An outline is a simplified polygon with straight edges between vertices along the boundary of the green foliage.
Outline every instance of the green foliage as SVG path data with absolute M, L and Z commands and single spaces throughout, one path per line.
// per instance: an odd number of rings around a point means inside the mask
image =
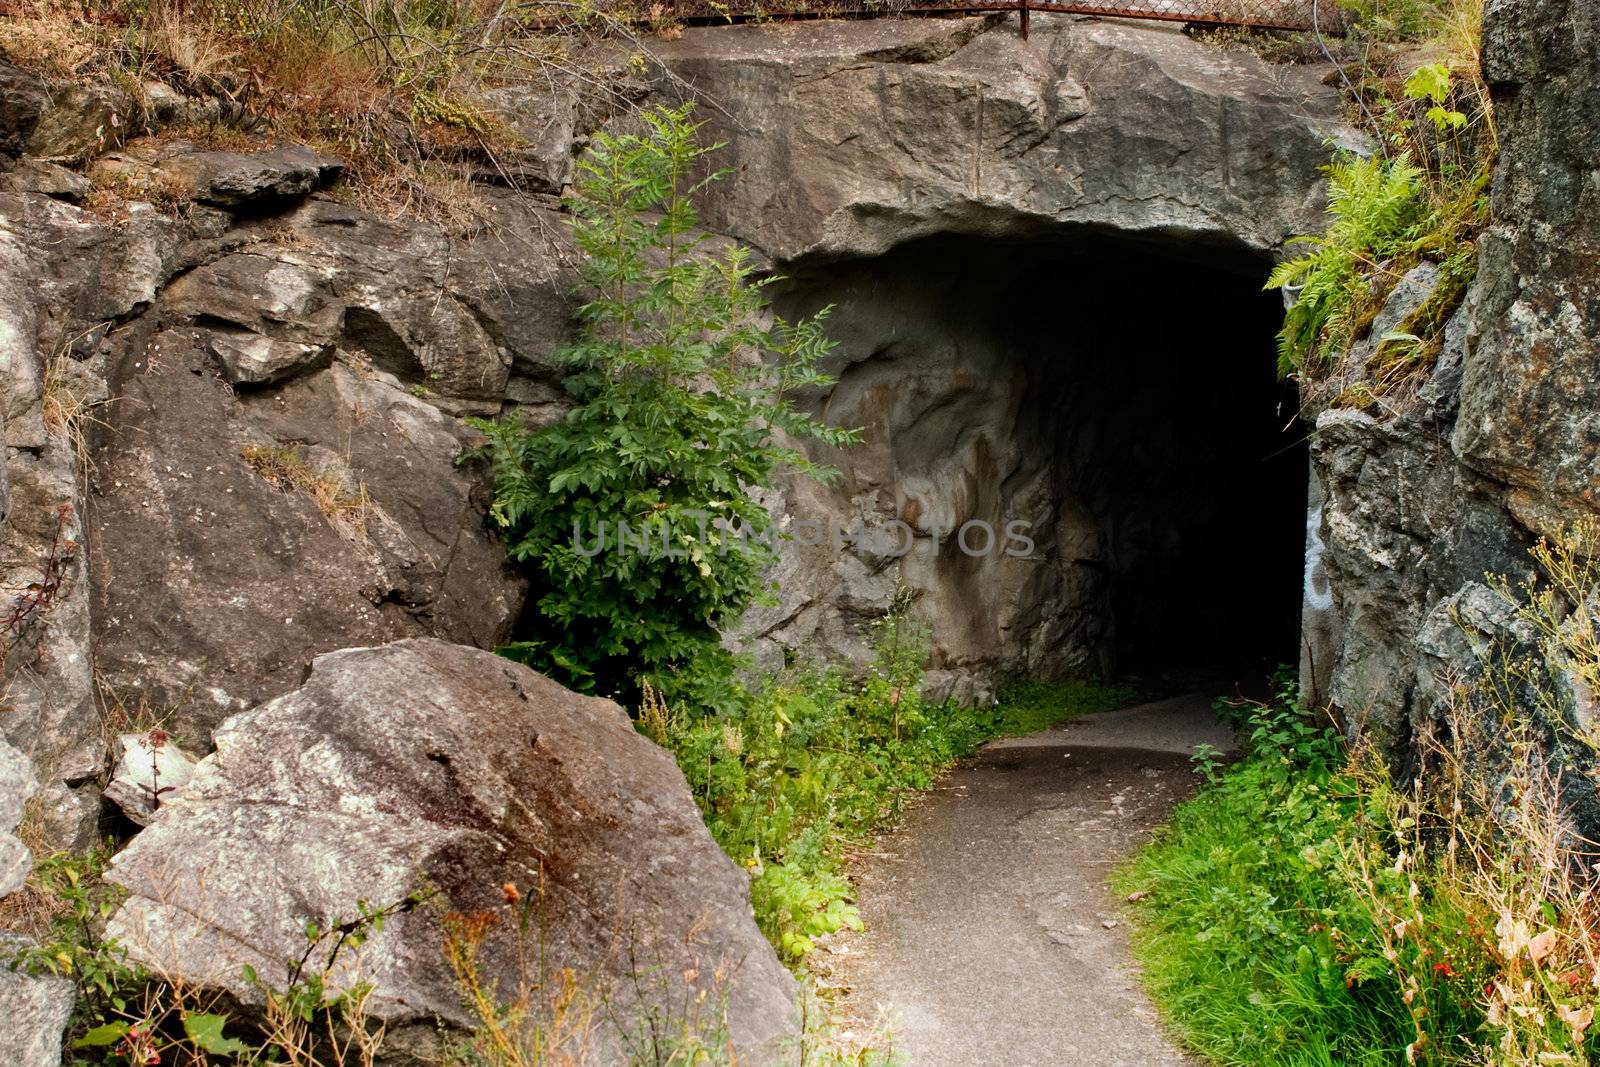
M 1363 115 L 1382 142 L 1372 159 L 1338 154 L 1329 167 L 1329 223 L 1323 236 L 1298 239 L 1310 249 L 1274 270 L 1267 288 L 1283 288 L 1294 296 L 1278 338 L 1280 373 L 1320 377 L 1337 367 L 1352 344 L 1362 338 L 1400 278 L 1423 261 L 1440 266 L 1441 283 L 1424 306 L 1379 341 L 1375 358 L 1365 369 L 1370 381 L 1358 383 L 1352 395 L 1360 407 L 1405 382 L 1416 383 L 1440 352 L 1445 325 L 1460 303 L 1476 271 L 1476 236 L 1488 222 L 1487 186 L 1498 146 L 1491 101 L 1479 69 L 1482 0 L 1361 0 L 1359 33 L 1368 39 L 1363 68 L 1349 84 Z M 1444 57 L 1402 73 L 1371 58 L 1393 55 L 1393 43 L 1428 35 L 1430 52 Z
M 794 407 L 790 394 L 832 382 L 816 367 L 832 346 L 822 333 L 822 316 L 791 324 L 768 314 L 765 289 L 772 279 L 757 279 L 745 248 L 715 248 L 699 230 L 691 197 L 721 173 L 693 181 L 705 154 L 687 106 L 645 112 L 641 134 L 598 134 L 580 165 L 578 195 L 570 204 L 589 300 L 579 311 L 581 339 L 555 356 L 570 372 L 565 384 L 577 405 L 561 423 L 535 432 L 516 421 L 477 423 L 488 436 L 495 486 L 494 516 L 505 530 L 510 554 L 531 567 L 537 610 L 530 635 L 504 651 L 573 687 L 632 696 L 640 676 L 673 696 L 712 706 L 730 699 L 731 658 L 719 645 L 719 631 L 771 591 L 763 572 L 774 557 L 770 516 L 751 495 L 789 467 L 826 479 L 834 472 L 811 464 L 778 434 L 846 446 L 856 434 L 826 427 Z
M 1428 101 L 1432 106 L 1424 113 L 1440 133 L 1463 127 L 1469 122 L 1464 112 L 1444 107 L 1450 97 L 1452 81 L 1448 67 L 1439 62 L 1418 67 L 1405 81 L 1405 92 L 1409 99 Z
M 759 924 L 787 961 L 798 962 L 813 948 L 816 937 L 860 924 L 841 862 L 850 845 L 897 816 L 908 798 L 931 785 L 945 768 L 992 737 L 1037 729 L 1075 715 L 1119 706 L 1131 695 L 1121 687 L 1072 682 L 1016 686 L 997 707 L 973 710 L 951 702 L 931 702 L 921 695 L 928 634 L 920 624 L 898 611 L 876 622 L 874 663 L 862 676 L 800 666 L 752 691 L 733 713 L 712 716 L 676 714 L 651 696 L 640 716 L 641 729 L 675 753 L 716 840 L 733 859 L 753 871 L 752 898 Z
M 1342 6 L 1355 13 L 1364 35 L 1386 41 L 1400 41 L 1414 39 L 1427 33 L 1438 18 L 1441 7 L 1450 0 L 1339 0 Z
M 79 991 L 67 1032 L 71 1040 L 99 1035 L 87 1045 L 98 1045 L 108 1033 L 101 1024 L 107 1017 L 127 1012 L 151 977 L 142 967 L 128 961 L 126 949 L 103 934 L 105 923 L 125 896 L 121 888 L 103 880 L 103 872 L 112 852 L 103 846 L 86 854 L 58 853 L 38 858 L 31 876 L 32 892 L 51 903 L 52 913 L 48 935 L 10 961 L 10 968 L 36 975 L 48 974 L 71 980 Z M 107 1045 L 123 1039 L 119 1033 Z
M 1600 523 L 1577 523 L 1531 551 L 1538 574 L 1518 587 L 1504 577 L 1489 579 L 1518 620 L 1512 637 L 1484 644 L 1476 669 L 1428 713 L 1413 718 L 1412 773 L 1400 785 L 1375 757 L 1342 752 L 1337 732 L 1297 705 L 1286 687 L 1274 705 L 1241 709 L 1247 755 L 1219 778 L 1211 756 L 1210 786 L 1179 809 L 1168 829 L 1118 876 L 1117 886 L 1141 900 L 1139 952 L 1153 993 L 1188 1043 L 1216 1063 L 1242 1065 L 1408 1064 L 1581 1067 L 1600 1062 L 1600 942 L 1595 935 L 1595 903 L 1600 884 L 1592 841 L 1579 834 L 1580 805 L 1600 786 L 1596 741 L 1571 720 L 1571 691 L 1600 681 Z
M 1301 287 L 1279 333 L 1279 372 L 1287 375 L 1319 358 L 1323 363 L 1337 358 L 1354 336 L 1358 324 L 1355 314 L 1372 276 L 1416 237 L 1418 225 L 1426 218 L 1422 171 L 1404 156 L 1394 161 L 1346 156 L 1328 165 L 1330 223 L 1322 237 L 1298 239 L 1311 248 L 1306 254 L 1278 265 L 1268 280 L 1268 288 Z
M 1017 679 L 1002 687 L 994 705 L 969 710 L 985 739 L 1029 734 L 1084 715 L 1116 708 L 1132 703 L 1137 697 L 1137 690 L 1125 685 L 1085 680 L 1064 680 Z
M 1115 880 L 1119 891 L 1145 893 L 1137 950 L 1152 994 L 1188 1045 L 1220 1064 L 1283 1067 L 1392 1064 L 1410 1039 L 1400 989 L 1384 967 L 1371 965 L 1372 921 L 1337 871 L 1347 825 L 1363 813 L 1354 781 L 1334 771 L 1343 764 L 1339 736 L 1290 699 L 1236 709 L 1248 751 L 1244 759 L 1179 809 L 1167 829 Z
M 104 925 L 126 894 L 102 877 L 111 851 L 103 847 L 85 855 L 59 853 L 41 858 L 35 866 L 29 891 L 53 909 L 49 935 L 10 961 L 11 968 L 34 974 L 51 974 L 72 980 L 78 992 L 65 1040 L 67 1067 L 104 1067 L 179 1062 L 200 1067 L 210 1064 L 293 1062 L 309 1064 L 371 1062 L 347 1057 L 352 1048 L 375 1049 L 377 1038 L 351 1039 L 354 1027 L 366 1035 L 363 1007 L 372 985 L 358 982 L 342 989 L 329 981 L 338 958 L 381 930 L 384 919 L 417 906 L 423 898 L 415 895 L 381 909 L 358 901 L 356 915 L 323 930 L 314 921 L 306 926 L 307 949 L 298 960 L 285 961 L 285 981 L 275 985 L 261 981 L 251 967 L 244 967 L 243 978 L 260 990 L 265 1013 L 248 1027 L 237 1026 L 226 1012 L 216 1010 L 216 998 L 181 984 L 173 985 L 129 960 L 125 948 L 104 934 Z M 325 1060 L 311 1055 L 338 1028 L 343 1051 Z

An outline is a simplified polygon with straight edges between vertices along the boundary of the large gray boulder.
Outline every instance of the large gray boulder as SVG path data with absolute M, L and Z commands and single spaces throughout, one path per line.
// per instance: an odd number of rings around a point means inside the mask
M 28 945 L 25 941 L 0 933 L 0 1050 L 8 1067 L 60 1067 L 63 1056 L 63 1034 L 76 999 L 75 987 L 71 980 L 47 975 L 35 977 L 20 969 L 13 970 L 9 964 Z
M 429 904 L 391 919 L 360 953 L 360 972 L 377 984 L 370 1009 L 389 1026 L 387 1056 L 426 1055 L 438 1037 L 437 1024 L 470 1026 L 455 982 L 440 956 L 442 915 L 488 913 L 497 919 L 480 956 L 485 976 L 505 993 L 517 986 L 518 946 L 505 886 L 538 901 L 530 946 L 550 975 L 573 967 L 609 1047 L 648 1012 L 669 1023 L 714 1024 L 723 1012 L 736 1047 L 752 1053 L 786 1031 L 794 984 L 752 921 L 746 876 L 713 844 L 672 757 L 636 732 L 624 711 L 608 701 L 578 696 L 526 668 L 482 651 L 425 639 L 320 655 L 301 688 L 227 721 L 186 789 L 163 806 L 161 817 L 114 860 L 109 877 L 132 893 L 108 931 L 146 964 L 252 1003 L 260 998 L 241 975 L 246 964 L 273 982 L 305 951 L 308 920 L 324 929 L 356 915 L 358 900 L 382 907 L 425 889 L 439 894 Z

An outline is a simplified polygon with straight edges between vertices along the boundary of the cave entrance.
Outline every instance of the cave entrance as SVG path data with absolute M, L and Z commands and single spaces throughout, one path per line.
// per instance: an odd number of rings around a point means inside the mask
M 917 550 L 894 563 L 934 627 L 935 667 L 970 673 L 1024 672 L 1046 676 L 1085 670 L 1158 677 L 1261 678 L 1276 664 L 1297 661 L 1308 456 L 1292 390 L 1276 378 L 1274 335 L 1283 314 L 1279 295 L 1262 291 L 1270 261 L 1241 247 L 1076 230 L 1045 237 L 942 235 L 920 239 L 869 259 L 795 264 L 778 291 L 778 310 L 793 317 L 833 304 L 827 330 L 839 343 L 832 368 L 840 382 L 816 403 L 829 422 L 866 428 L 867 443 L 834 460 L 846 473 L 833 498 L 841 512 L 891 514 L 916 530 Z M 950 527 L 972 518 L 1028 521 L 1037 545 L 1030 559 L 976 557 L 950 550 Z

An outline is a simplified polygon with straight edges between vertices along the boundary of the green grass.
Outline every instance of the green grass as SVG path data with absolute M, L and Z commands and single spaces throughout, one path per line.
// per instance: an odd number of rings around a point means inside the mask
M 1000 690 L 997 704 L 990 709 L 973 712 L 985 740 L 1033 733 L 1088 714 L 1110 710 L 1132 704 L 1138 697 L 1137 690 L 1127 685 L 1078 679 L 1058 680 L 1030 680 L 1013 682 Z
M 1369 941 L 1370 923 L 1341 880 L 1328 874 L 1344 823 L 1355 815 L 1355 803 L 1330 775 L 1277 777 L 1267 762 L 1251 758 L 1180 808 L 1162 835 L 1114 880 L 1118 892 L 1150 894 L 1141 908 L 1135 947 L 1151 994 L 1184 1043 L 1218 1064 L 1288 1067 L 1401 1063 L 1410 1028 L 1396 985 L 1385 976 L 1346 983 L 1354 963 L 1348 949 Z
M 1466 983 L 1457 989 L 1432 963 L 1461 957 L 1437 949 L 1459 938 L 1459 920 L 1442 895 L 1419 898 L 1407 893 L 1408 877 L 1395 861 L 1390 810 L 1377 778 L 1352 773 L 1338 732 L 1295 703 L 1293 687 L 1284 682 L 1276 705 L 1228 708 L 1242 725 L 1247 755 L 1220 774 L 1208 767 L 1208 786 L 1177 810 L 1168 826 L 1112 880 L 1118 893 L 1139 894 L 1135 946 L 1147 987 L 1174 1031 L 1187 1046 L 1222 1067 L 1365 1067 L 1408 1063 L 1406 1048 L 1418 1034 L 1403 997 L 1401 969 L 1423 977 L 1415 992 L 1428 1036 L 1425 1063 L 1451 1063 L 1483 1021 Z M 1404 944 L 1399 969 L 1385 951 L 1392 944 L 1376 917 L 1415 914 L 1413 941 L 1425 925 L 1433 950 Z
M 850 848 L 897 817 L 908 800 L 931 785 L 953 762 L 971 755 L 989 739 L 1037 730 L 1071 717 L 1124 705 L 1134 694 L 1126 687 L 1082 681 L 1019 684 L 1005 689 L 998 704 L 979 708 L 925 700 L 921 692 L 926 636 L 907 621 L 890 618 L 880 628 L 877 660 L 860 677 L 838 670 L 795 669 L 753 689 L 735 712 L 719 715 L 690 715 L 647 701 L 640 727 L 675 754 L 716 840 L 732 858 L 753 873 L 752 898 L 758 922 L 788 963 L 799 964 L 821 936 L 860 923 L 842 861 Z

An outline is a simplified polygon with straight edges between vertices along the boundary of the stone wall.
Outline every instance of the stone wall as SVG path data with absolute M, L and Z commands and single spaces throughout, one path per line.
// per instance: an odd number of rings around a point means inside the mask
M 117 733 L 160 725 L 190 752 L 203 753 L 222 718 L 295 686 L 314 654 L 424 634 L 488 648 L 508 636 L 525 589 L 488 525 L 483 471 L 457 462 L 472 436 L 459 414 L 498 412 L 509 395 L 534 404 L 560 398 L 544 356 L 567 327 L 567 285 L 554 204 L 488 191 L 501 227 L 458 236 L 418 223 L 386 221 L 326 195 L 341 165 L 302 148 L 262 142 L 254 152 L 220 151 L 169 137 L 99 154 L 82 174 L 39 159 L 68 153 L 47 131 L 78 128 L 51 112 L 83 104 L 9 67 L 0 72 L 16 98 L 41 103 L 22 159 L 6 158 L 0 180 L 0 348 L 7 458 L 0 480 L 7 596 L 5 740 L 29 759 L 40 786 L 23 821 L 35 842 L 82 843 L 97 835 L 101 794 Z M 89 197 L 104 187 L 123 190 L 122 198 Z
M 484 521 L 482 477 L 454 462 L 470 436 L 459 417 L 519 405 L 559 411 L 562 397 L 543 356 L 566 335 L 570 279 L 555 200 L 489 191 L 499 224 L 464 234 L 378 218 L 329 195 L 339 162 L 284 145 L 241 154 L 173 141 L 116 146 L 83 140 L 129 101 L 114 94 L 52 94 L 10 68 L 0 80 L 11 164 L 0 191 L 6 475 L 7 565 L 52 595 L 11 653 L 6 738 L 33 761 L 43 796 L 33 807 L 61 840 L 91 831 L 107 761 L 102 723 L 168 722 L 197 751 L 225 715 L 292 687 L 310 656 L 341 646 L 426 634 L 486 647 L 510 634 L 523 594 Z M 752 244 L 792 280 L 776 291 L 787 313 L 836 302 L 838 389 L 810 399 L 828 417 L 869 427 L 869 444 L 839 456 L 840 489 L 791 483 L 773 501 L 785 513 L 850 526 L 905 522 L 916 540 L 905 559 L 867 549 L 791 551 L 780 574 L 782 604 L 752 614 L 744 632 L 769 664 L 798 649 L 860 658 L 864 628 L 903 585 L 938 625 L 936 655 L 946 689 L 975 696 L 997 672 L 1108 665 L 1133 609 L 1114 606 L 1112 588 L 1134 588 L 1152 516 L 1099 498 L 1072 470 L 1140 444 L 1182 449 L 1156 435 L 1108 436 L 1065 369 L 1099 354 L 1103 381 L 1144 386 L 1145 357 L 1077 326 L 1041 346 L 1041 330 L 1001 313 L 1019 275 L 1041 323 L 1057 308 L 1029 264 L 1098 257 L 1141 260 L 1161 272 L 1154 291 L 1190 275 L 1244 277 L 1262 269 L 1289 236 L 1319 228 L 1327 141 L 1358 145 L 1320 66 L 1281 65 L 1196 42 L 1170 27 L 1052 16 L 1025 42 L 1000 18 L 694 29 L 660 45 L 654 100 L 694 93 L 733 173 L 705 203 L 711 228 Z M 1416 647 L 1488 572 L 1525 572 L 1528 540 L 1595 506 L 1595 148 L 1586 122 L 1598 81 L 1588 8 L 1547 1 L 1490 5 L 1486 58 L 1506 142 L 1480 278 L 1433 378 L 1404 409 L 1368 416 L 1304 397 L 1316 417 L 1303 658 L 1309 690 L 1345 708 L 1356 728 L 1399 742 L 1433 669 Z M 949 541 L 969 518 L 1030 518 L 1049 559 L 965 562 Z M 124 188 L 159 189 L 178 211 L 132 200 L 113 216 L 84 209 L 85 176 L 47 162 L 85 159 Z M 1191 345 L 1196 360 L 1236 369 L 1258 359 L 1245 335 Z M 538 149 L 540 174 L 567 175 L 585 130 Z M 1244 558 L 1215 561 L 1240 589 L 1287 582 Z M 1396 318 L 1432 284 L 1424 271 L 1396 294 Z M 1150 408 L 1123 418 L 1134 426 L 1178 417 Z M 1165 513 L 1206 510 L 1173 489 Z M 1136 319 L 1141 300 L 1131 296 L 1115 313 Z
M 460 418 L 517 405 L 556 412 L 563 401 L 545 354 L 568 333 L 571 274 L 555 199 L 486 188 L 493 223 L 462 233 L 374 216 L 335 194 L 340 161 L 266 139 L 247 153 L 131 134 L 227 114 L 154 83 L 139 92 L 51 86 L 11 66 L 0 69 L 0 263 L 6 476 L 0 483 L 7 567 L 17 588 L 49 590 L 9 646 L 6 739 L 31 759 L 41 789 L 28 818 L 51 841 L 91 837 L 116 732 L 161 723 L 197 756 L 222 718 L 293 687 L 311 656 L 342 647 L 426 634 L 487 648 L 511 634 L 524 589 L 485 522 L 482 472 L 455 462 L 472 435 Z M 695 92 L 735 174 L 706 203 L 706 221 L 795 274 L 786 309 L 838 298 L 827 279 L 875 273 L 877 260 L 922 238 L 970 240 L 1004 258 L 1007 242 L 1040 242 L 1081 259 L 1108 233 L 1138 240 L 1173 272 L 1257 271 L 1289 235 L 1316 227 L 1326 138 L 1351 139 L 1321 71 L 1203 45 L 1167 26 L 1041 17 L 1029 43 L 998 17 L 703 29 L 660 43 L 655 100 Z M 833 522 L 912 517 L 919 550 L 906 560 L 855 551 L 787 560 L 780 607 L 752 614 L 746 631 L 769 664 L 794 649 L 860 658 L 864 626 L 904 582 L 938 623 L 937 652 L 945 686 L 972 696 L 995 671 L 1107 665 L 1114 642 L 1103 503 L 1062 489 L 1059 435 L 1006 426 L 1029 384 L 1014 374 L 998 389 L 1004 347 L 973 332 L 963 354 L 927 329 L 928 345 L 887 358 L 866 314 L 839 351 L 847 383 L 818 407 L 873 426 L 879 440 L 837 460 L 848 474 L 841 494 L 795 483 L 776 505 Z M 1053 563 L 972 568 L 948 550 L 937 567 L 926 560 L 983 498 L 984 516 L 1030 518 Z M 568 177 L 589 122 L 607 114 L 563 98 L 560 144 L 541 137 L 524 152 L 542 190 Z M 511 122 L 550 104 L 547 94 L 501 94 Z M 927 388 L 919 393 L 900 377 L 909 360 Z M 868 418 L 873 389 L 898 398 Z

